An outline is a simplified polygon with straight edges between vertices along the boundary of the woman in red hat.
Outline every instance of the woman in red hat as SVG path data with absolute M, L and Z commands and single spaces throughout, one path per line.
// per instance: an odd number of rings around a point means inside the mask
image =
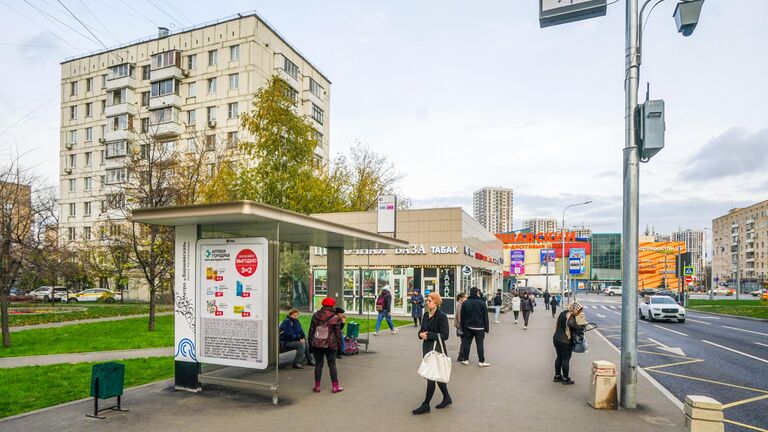
M 315 313 L 312 318 L 309 330 L 309 340 L 310 348 L 315 358 L 315 370 L 314 368 L 315 381 L 314 392 L 320 392 L 320 386 L 322 371 L 325 359 L 327 359 L 332 383 L 332 393 L 336 393 L 341 392 L 344 388 L 339 385 L 336 364 L 336 353 L 342 336 L 341 331 L 341 320 L 335 312 L 335 299 L 328 297 L 322 300 L 322 308 Z

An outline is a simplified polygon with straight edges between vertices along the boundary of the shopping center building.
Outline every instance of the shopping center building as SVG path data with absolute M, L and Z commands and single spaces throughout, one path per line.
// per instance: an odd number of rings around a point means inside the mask
M 392 314 L 398 316 L 411 315 L 408 299 L 415 288 L 420 288 L 423 295 L 437 290 L 444 298 L 442 309 L 449 314 L 453 314 L 455 308 L 454 299 L 457 292 L 468 292 L 474 285 L 490 295 L 502 286 L 502 242 L 460 208 L 439 208 L 435 209 L 399 210 L 396 217 L 396 237 L 408 241 L 411 245 L 406 249 L 357 249 L 344 251 L 344 308 L 351 313 L 375 313 L 375 300 L 384 286 L 390 286 L 393 298 Z M 310 288 L 315 310 L 327 293 L 327 257 L 325 249 L 312 247 L 310 251 L 310 265 L 311 271 Z M 344 213 L 315 214 L 311 216 L 349 226 L 373 232 L 377 232 L 377 214 L 373 212 L 348 212 Z

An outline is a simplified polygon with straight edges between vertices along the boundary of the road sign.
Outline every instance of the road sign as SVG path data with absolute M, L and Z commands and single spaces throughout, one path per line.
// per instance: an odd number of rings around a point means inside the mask
M 685 266 L 684 269 L 684 273 L 683 271 L 684 276 L 693 276 L 695 273 L 695 266 Z
M 693 282 L 693 277 L 691 276 L 685 276 L 685 282 L 689 284 Z
M 540 14 L 539 12 L 540 27 L 547 27 L 590 18 L 606 15 L 607 7 L 607 0 L 570 0 L 566 1 L 558 0 L 540 0 Z
M 472 268 L 469 266 L 463 266 L 462 270 L 462 274 L 465 276 L 470 276 L 472 273 Z

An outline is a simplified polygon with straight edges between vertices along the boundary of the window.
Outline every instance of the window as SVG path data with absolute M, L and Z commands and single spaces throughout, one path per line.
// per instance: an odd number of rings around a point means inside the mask
M 227 148 L 233 148 L 237 146 L 239 141 L 238 138 L 238 133 L 239 132 L 236 131 L 232 132 L 228 132 L 227 135 Z
M 101 103 L 101 114 L 103 115 L 105 112 L 106 104 L 106 100 L 102 100 Z
M 208 65 L 211 66 L 217 65 L 217 50 L 210 50 L 212 51 L 208 51 Z
M 215 150 L 215 135 L 211 134 L 205 136 L 205 150 L 207 151 L 211 151 Z
M 109 106 L 119 105 L 127 102 L 127 94 L 128 88 L 123 88 L 117 90 L 109 91 L 107 95 L 107 101 L 109 102 Z
M 106 240 L 107 236 L 107 228 L 103 226 L 99 228 L 99 234 L 100 240 Z M 106 211 L 106 205 L 105 201 L 102 201 L 102 213 Z
M 92 177 L 85 177 L 84 180 L 84 190 L 87 191 L 91 191 L 92 189 Z
M 87 142 L 91 142 L 93 137 L 93 128 L 91 127 L 87 127 L 89 128 L 85 128 L 85 141 Z
M 69 179 L 68 182 L 68 192 L 76 192 L 76 179 Z
M 111 169 L 106 169 L 106 183 L 111 184 L 122 183 L 126 181 L 127 177 L 126 168 L 115 168 Z
M 73 241 L 75 240 L 76 232 L 74 227 L 69 227 L 68 230 L 68 239 L 69 241 Z
M 105 74 L 101 76 L 102 80 L 101 79 L 102 83 L 101 88 L 104 89 L 106 89 L 106 83 L 109 75 Z
M 144 65 L 146 66 L 142 66 L 141 71 L 142 69 L 142 80 L 149 80 L 150 78 L 150 66 L 148 65 Z
M 312 110 L 311 117 L 318 122 L 318 123 L 323 124 L 323 111 L 321 108 L 314 104 L 312 104 Z
M 86 216 L 90 216 L 91 214 L 91 202 L 85 202 L 84 204 L 83 202 L 84 215 Z
M 86 81 L 86 92 L 91 92 L 93 88 L 93 78 L 87 78 Z
M 216 119 L 216 107 L 209 107 L 205 110 L 207 110 L 207 121 L 210 122 L 215 121 Z
M 91 240 L 92 238 L 92 234 L 91 227 L 84 227 L 84 236 L 85 240 Z M 86 204 L 88 207 L 89 211 L 87 215 L 90 215 L 90 203 L 86 203 Z
M 86 152 L 85 155 L 85 166 L 91 166 L 92 158 L 92 152 Z
M 187 87 L 188 89 L 188 97 L 196 97 L 196 83 L 192 82 L 193 83 L 189 83 Z
M 161 109 L 150 111 L 149 125 L 154 125 L 176 121 L 178 118 L 178 109 L 174 107 L 166 107 Z
M 107 207 L 113 209 L 120 209 L 125 207 L 125 195 L 121 193 L 116 193 L 112 194 L 106 194 L 107 201 Z M 119 234 L 119 225 L 112 225 L 110 228 L 110 232 L 113 236 Z M 118 227 L 117 231 L 113 230 L 114 227 Z
M 284 94 L 295 106 L 298 102 L 298 91 L 293 88 L 289 85 L 285 84 L 284 87 Z
M 70 96 L 76 96 L 78 87 L 77 84 L 78 84 L 76 80 L 75 82 L 70 83 Z
M 149 119 L 147 116 L 146 118 L 142 118 L 140 119 L 141 123 L 141 132 L 144 133 L 148 133 L 149 131 Z
M 235 119 L 239 116 L 238 109 L 238 103 L 236 102 L 234 103 L 229 103 L 228 106 L 228 119 Z
M 176 141 L 167 141 L 162 143 L 161 144 L 163 154 L 167 154 L 175 152 L 176 148 Z
M 101 150 L 100 153 L 100 164 L 103 165 L 104 165 L 105 161 L 105 150 Z M 103 183 L 103 175 L 102 177 L 102 185 Z
M 70 109 L 70 120 L 75 120 L 77 117 L 77 106 L 71 106 Z
M 130 76 L 133 77 L 134 75 L 134 69 L 133 65 L 125 64 L 110 67 L 109 72 L 109 79 L 114 79 L 126 77 Z
M 108 142 L 106 146 L 106 158 L 110 158 L 124 156 L 127 154 L 127 142 L 123 140 L 120 141 Z
M 299 71 L 298 67 L 292 62 L 288 59 L 284 57 L 284 69 L 286 73 L 295 79 L 298 79 L 298 75 Z
M 100 127 L 101 137 L 102 139 L 105 138 L 106 134 L 106 127 L 105 125 L 101 125 Z
M 229 90 L 235 90 L 239 88 L 239 75 L 240 74 L 236 73 L 234 74 L 230 74 L 229 77 Z
M 323 138 L 323 134 L 318 131 L 315 131 L 314 133 L 314 137 L 318 145 L 322 146 Z
M 234 46 L 230 46 L 229 50 L 230 52 L 230 61 L 239 61 L 239 45 L 232 45 Z
M 148 92 L 142 92 L 141 95 L 141 105 L 142 107 L 146 107 L 149 106 L 150 98 L 150 92 L 146 91 Z
M 69 131 L 68 139 L 68 143 L 71 144 L 76 144 L 77 142 L 77 130 L 71 130 L 73 131 Z
M 73 155 L 69 155 L 69 162 L 68 166 L 71 168 L 76 168 L 77 164 L 76 162 L 77 160 L 76 154 L 71 154 Z
M 179 58 L 176 51 L 170 51 L 158 54 L 152 56 L 152 68 L 153 70 L 171 66 L 178 66 L 177 59 Z
M 196 110 L 189 110 L 191 111 L 187 111 L 187 125 L 195 125 L 196 123 Z
M 311 93 L 319 98 L 322 98 L 323 89 L 324 88 L 312 78 L 310 76 L 310 83 L 309 88 Z
M 179 84 L 178 80 L 174 79 L 167 79 L 159 82 L 152 83 L 151 90 L 151 97 L 155 97 L 164 95 L 169 94 L 179 94 Z
M 111 117 L 108 122 L 111 131 L 129 130 L 133 130 L 133 116 L 129 114 L 122 114 L 122 115 Z
M 186 152 L 188 153 L 192 153 L 196 152 L 196 148 L 197 148 L 195 139 L 193 138 L 188 138 L 186 142 Z
M 72 217 L 76 216 L 76 204 L 74 203 L 69 203 L 69 210 L 68 214 L 71 218 Z
M 85 116 L 87 117 L 91 117 L 92 115 L 92 103 L 86 103 L 85 106 Z
M 217 89 L 217 82 L 216 78 L 211 78 L 207 80 L 207 93 L 210 94 L 215 94 Z
M 186 64 L 188 70 L 195 70 L 196 68 L 196 63 L 197 55 L 195 54 L 193 55 L 188 55 Z

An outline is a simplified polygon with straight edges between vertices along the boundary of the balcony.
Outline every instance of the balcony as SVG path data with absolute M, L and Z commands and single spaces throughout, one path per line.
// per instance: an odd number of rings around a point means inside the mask
M 317 96 L 308 89 L 303 89 L 301 95 L 301 103 L 311 102 L 320 107 L 324 107 L 323 99 Z
M 172 106 L 181 107 L 183 103 L 182 101 L 182 97 L 176 94 L 168 94 L 166 95 L 158 96 L 150 98 L 149 110 L 152 110 Z
M 134 131 L 127 129 L 123 129 L 121 130 L 107 130 L 105 134 L 105 141 L 134 140 L 136 135 Z
M 117 77 L 108 79 L 106 85 L 106 90 L 108 91 L 122 88 L 127 87 L 133 89 L 137 88 L 137 79 L 133 76 L 128 75 L 128 76 Z
M 166 79 L 173 78 L 181 80 L 181 79 L 185 78 L 185 71 L 175 64 L 171 66 L 167 66 L 159 69 L 152 69 L 150 72 L 150 82 L 158 81 Z
M 110 105 L 105 106 L 105 115 L 108 117 L 114 116 L 122 114 L 126 114 L 137 115 L 137 109 L 136 105 L 132 103 L 125 102 L 121 103 Z
M 177 121 L 172 121 L 156 124 L 150 125 L 149 134 L 158 139 L 174 137 L 179 136 L 184 131 L 184 127 Z

